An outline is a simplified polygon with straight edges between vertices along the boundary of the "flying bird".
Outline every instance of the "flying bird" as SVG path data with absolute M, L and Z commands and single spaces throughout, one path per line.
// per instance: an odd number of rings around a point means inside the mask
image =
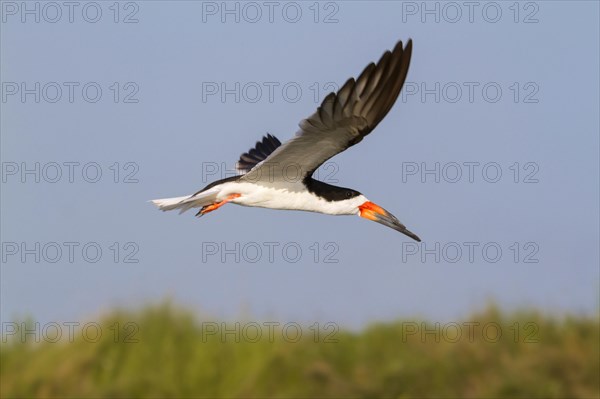
M 407 229 L 396 217 L 355 190 L 327 184 L 312 177 L 315 170 L 327 160 L 358 143 L 378 125 L 390 110 L 398 97 L 408 72 L 412 48 L 412 39 L 404 47 L 400 40 L 391 52 L 386 50 L 377 63 L 370 63 L 356 79 L 350 78 L 337 92 L 328 94 L 314 114 L 300 122 L 300 129 L 295 136 L 283 144 L 275 137 L 269 134 L 256 143 L 255 147 L 242 154 L 236 166 L 239 175 L 215 181 L 194 194 L 182 197 L 152 200 L 154 204 L 164 211 L 179 209 L 181 213 L 193 208 L 200 208 L 196 216 L 204 215 L 230 203 L 246 206 L 276 209 L 309 211 L 332 215 L 356 215 L 382 224 L 398 231 L 417 241 L 419 237 Z

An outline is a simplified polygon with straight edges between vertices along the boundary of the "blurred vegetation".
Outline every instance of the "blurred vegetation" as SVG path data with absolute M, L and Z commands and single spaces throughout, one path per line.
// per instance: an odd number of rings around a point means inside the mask
M 600 394 L 599 318 L 579 316 L 549 317 L 533 311 L 505 314 L 493 307 L 472 316 L 469 320 L 443 324 L 410 320 L 375 324 L 359 332 L 339 330 L 332 324 L 301 326 L 302 336 L 298 337 L 297 325 L 268 326 L 262 322 L 240 321 L 239 328 L 234 324 L 199 320 L 193 313 L 165 303 L 136 311 L 114 311 L 97 323 L 76 325 L 70 338 L 68 326 L 61 326 L 61 339 L 57 343 L 57 325 L 38 325 L 37 333 L 21 336 L 22 328 L 36 331 L 33 321 L 17 322 L 3 328 L 0 361 L 1 397 L 96 397 L 175 397 L 179 398 L 214 397 L 238 398 L 261 397 L 380 397 L 403 398 L 415 397 L 532 398 L 598 398 Z

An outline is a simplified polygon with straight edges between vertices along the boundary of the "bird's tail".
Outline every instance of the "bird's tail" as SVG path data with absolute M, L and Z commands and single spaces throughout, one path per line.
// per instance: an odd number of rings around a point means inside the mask
M 180 209 L 180 214 L 192 208 L 197 208 L 212 204 L 216 199 L 216 195 L 218 194 L 218 190 L 207 190 L 209 191 L 202 192 L 195 195 L 191 195 L 179 197 L 161 199 L 151 200 L 150 202 L 157 206 L 160 210 L 165 211 Z

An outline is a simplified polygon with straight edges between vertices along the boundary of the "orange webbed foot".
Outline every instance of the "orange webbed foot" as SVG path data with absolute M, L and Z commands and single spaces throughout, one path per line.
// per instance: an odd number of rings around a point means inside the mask
M 201 209 L 196 215 L 198 217 L 202 216 L 207 213 L 211 212 L 219 208 L 232 200 L 241 196 L 241 194 L 239 194 L 235 193 L 230 195 L 225 199 L 219 202 L 214 203 L 203 207 Z

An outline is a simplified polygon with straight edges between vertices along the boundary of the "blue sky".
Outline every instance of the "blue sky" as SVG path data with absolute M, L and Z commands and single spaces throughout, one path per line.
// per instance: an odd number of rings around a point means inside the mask
M 113 6 L 113 2 L 77 3 L 72 10 L 37 2 L 2 2 L 1 40 L 2 261 L 0 282 L 2 321 L 28 314 L 41 321 L 73 321 L 115 306 L 131 307 L 168 298 L 202 312 L 229 319 L 245 313 L 257 318 L 305 322 L 330 321 L 349 326 L 413 315 L 448 321 L 494 301 L 506 308 L 535 307 L 550 312 L 597 312 L 599 291 L 599 27 L 597 2 L 480 2 L 471 9 L 459 3 L 374 1 L 249 3 L 138 1 Z M 425 241 L 418 246 L 396 231 L 356 218 L 227 206 L 199 220 L 191 214 L 160 213 L 146 200 L 189 194 L 229 172 L 238 156 L 269 131 L 284 141 L 293 135 L 300 120 L 311 114 L 324 96 L 401 40 L 414 39 L 413 57 L 404 93 L 383 122 L 363 142 L 329 161 L 319 173 L 329 183 L 354 188 L 390 211 Z

